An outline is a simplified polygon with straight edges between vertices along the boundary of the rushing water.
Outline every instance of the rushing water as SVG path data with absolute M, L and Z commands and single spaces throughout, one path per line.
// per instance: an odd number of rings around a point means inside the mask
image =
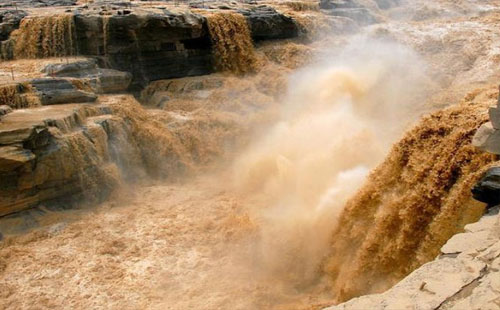
M 314 309 L 359 295 L 385 290 L 423 263 L 433 258 L 444 241 L 480 216 L 482 206 L 471 201 L 469 188 L 494 158 L 472 148 L 469 143 L 476 128 L 486 120 L 485 108 L 496 100 L 489 83 L 468 95 L 462 104 L 428 115 L 403 134 L 428 108 L 429 96 L 460 92 L 447 77 L 447 83 L 435 86 L 435 72 L 467 72 L 471 65 L 465 61 L 450 69 L 447 57 L 442 65 L 428 61 L 440 59 L 441 53 L 432 54 L 436 41 L 428 46 L 429 34 L 415 30 L 423 25 L 400 22 L 375 27 L 358 36 L 343 37 L 343 46 L 332 48 L 329 39 L 309 46 L 294 43 L 254 49 L 242 15 L 222 13 L 207 17 L 221 72 L 213 76 L 152 83 L 142 94 L 146 101 L 161 93 L 170 98 L 162 110 L 145 110 L 130 96 L 100 96 L 101 102 L 110 102 L 117 119 L 109 121 L 114 140 L 106 140 L 104 132 L 91 144 L 76 133 L 66 139 L 68 152 L 78 153 L 74 164 L 84 170 L 91 147 L 93 164 L 100 166 L 107 184 L 120 185 L 108 201 L 91 210 L 59 212 L 34 217 L 44 227 L 18 236 L 8 236 L 0 245 L 0 292 L 2 307 L 30 308 L 35 302 L 42 307 L 57 308 L 66 305 L 73 308 L 224 309 Z M 27 50 L 27 57 L 65 53 L 60 45 L 53 51 L 42 46 Z M 96 176 L 83 174 L 82 184 L 92 190 Z M 32 33 L 41 26 L 31 21 L 20 28 Z M 484 48 L 494 54 L 491 37 L 481 39 Z M 7 218 L 2 225 L 16 225 L 24 219 Z M 402 43 L 392 42 L 390 30 L 402 36 Z M 457 46 L 457 41 L 443 39 L 440 44 Z M 496 73 L 487 72 L 480 80 L 489 81 Z M 449 36 L 468 36 L 453 28 Z M 306 62 L 311 63 L 293 72 L 289 69 Z M 289 4 L 298 11 L 313 7 Z M 484 56 L 479 65 L 495 60 Z M 444 33 L 449 27 L 436 22 Z M 71 29 L 53 23 L 57 29 Z M 367 39 L 378 35 L 384 40 Z

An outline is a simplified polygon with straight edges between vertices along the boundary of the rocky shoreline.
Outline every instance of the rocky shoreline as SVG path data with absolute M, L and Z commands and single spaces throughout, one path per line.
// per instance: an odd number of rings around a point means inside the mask
M 381 294 L 369 295 L 355 298 L 345 303 L 323 309 L 325 310 L 392 309 L 413 309 L 442 310 L 446 309 L 460 310 L 467 309 L 474 310 L 495 309 L 499 306 L 498 295 L 500 291 L 500 218 L 498 214 L 484 216 L 479 222 L 465 226 L 465 231 L 454 236 L 441 248 L 441 254 L 434 260 L 420 267 L 389 290 Z

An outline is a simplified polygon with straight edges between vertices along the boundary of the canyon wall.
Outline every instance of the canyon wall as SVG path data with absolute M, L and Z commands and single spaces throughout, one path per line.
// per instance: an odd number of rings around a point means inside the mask
M 214 61 L 219 58 L 213 52 L 213 40 L 218 39 L 210 34 L 208 20 L 221 14 L 207 10 L 203 14 L 192 11 L 175 12 L 164 10 L 147 10 L 137 9 L 103 10 L 92 7 L 54 16 L 23 16 L 27 14 L 4 13 L 6 30 L 0 34 L 0 53 L 5 60 L 12 59 L 54 57 L 81 55 L 96 57 L 103 66 L 132 73 L 133 77 L 132 87 L 138 89 L 146 86 L 150 81 L 208 74 L 215 71 Z M 245 17 L 241 20 L 247 24 L 251 37 L 254 41 L 294 38 L 299 35 L 299 26 L 294 20 L 270 7 L 260 6 L 244 9 L 227 10 L 235 15 Z M 216 20 L 211 24 L 219 24 L 220 20 Z

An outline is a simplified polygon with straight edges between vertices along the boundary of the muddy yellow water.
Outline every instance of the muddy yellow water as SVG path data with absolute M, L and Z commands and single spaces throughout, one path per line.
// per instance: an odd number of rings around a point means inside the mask
M 103 204 L 93 207 L 30 216 L 41 225 L 33 231 L 6 235 L 0 246 L 0 303 L 3 308 L 148 309 L 315 309 L 359 295 L 385 290 L 420 265 L 434 258 L 440 246 L 464 225 L 479 218 L 483 206 L 472 201 L 469 189 L 484 169 L 496 159 L 475 149 L 469 144 L 475 129 L 487 119 L 487 107 L 496 103 L 500 33 L 494 21 L 499 17 L 494 0 L 480 6 L 472 2 L 416 2 L 408 7 L 383 13 L 386 22 L 366 28 L 359 34 L 338 34 L 306 45 L 302 42 L 283 42 L 253 48 L 243 17 L 236 14 L 214 14 L 209 20 L 221 72 L 207 77 L 153 82 L 140 96 L 151 109 L 144 109 L 132 98 L 100 97 L 104 101 L 123 100 L 113 111 L 129 120 L 134 129 L 134 148 L 153 150 L 147 154 L 146 174 L 158 177 L 171 173 L 167 181 L 143 180 L 123 185 Z M 290 9 L 319 15 L 311 4 L 289 4 Z M 1 225 L 26 225 L 26 219 L 8 218 Z M 231 40 L 225 33 L 241 34 Z M 461 103 L 437 112 L 440 107 Z M 171 98 L 166 102 L 160 102 L 163 95 Z

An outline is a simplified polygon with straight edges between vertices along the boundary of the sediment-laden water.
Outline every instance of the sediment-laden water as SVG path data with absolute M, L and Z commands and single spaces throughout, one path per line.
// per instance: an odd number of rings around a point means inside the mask
M 444 2 L 440 8 L 407 6 L 380 14 L 384 22 L 353 33 L 344 33 L 311 42 L 282 42 L 270 45 L 253 43 L 245 20 L 242 14 L 218 12 L 207 15 L 218 73 L 209 76 L 152 82 L 141 94 L 142 105 L 132 96 L 113 95 L 101 96 L 98 101 L 109 104 L 117 118 L 106 130 L 97 128 L 92 142 L 77 132 L 63 140 L 75 162 L 57 158 L 61 171 L 73 172 L 72 166 L 82 168 L 80 183 L 89 199 L 103 186 L 108 187 L 112 197 L 97 206 L 53 212 L 43 207 L 18 217 L 12 216 L 0 220 L 6 235 L 0 246 L 0 304 L 6 308 L 42 308 L 177 309 L 315 309 L 365 294 L 384 291 L 422 264 L 433 259 L 447 239 L 481 216 L 484 206 L 471 200 L 470 187 L 496 158 L 475 149 L 469 144 L 476 129 L 487 120 L 487 107 L 495 103 L 497 92 L 494 82 L 500 73 L 497 69 L 478 70 L 499 62 L 495 42 L 500 36 L 491 21 L 498 17 L 496 10 L 466 13 Z M 56 18 L 27 19 L 15 35 L 14 52 L 21 58 L 31 58 L 74 55 L 71 21 L 64 16 Z M 485 53 L 464 58 L 451 68 L 455 54 L 441 53 L 441 49 L 467 48 L 471 21 L 482 26 L 478 41 Z M 0 96 L 17 108 L 31 105 L 20 101 L 18 88 L 0 87 Z M 313 3 L 288 2 L 287 6 L 296 13 L 320 14 Z M 322 30 L 325 21 L 320 19 L 312 28 Z M 437 108 L 461 102 L 441 111 Z M 100 169 L 85 169 L 90 163 Z M 462 83 L 469 72 L 466 88 Z

